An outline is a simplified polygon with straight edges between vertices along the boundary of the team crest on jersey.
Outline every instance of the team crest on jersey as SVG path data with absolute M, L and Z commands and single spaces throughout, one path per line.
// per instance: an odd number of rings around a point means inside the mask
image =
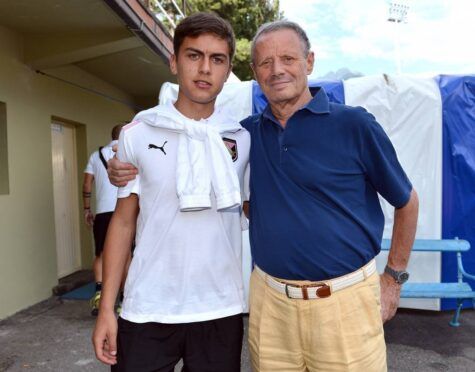
M 237 144 L 236 140 L 231 139 L 224 137 L 223 138 L 224 143 L 230 154 L 233 162 L 235 162 L 238 158 L 238 153 Z

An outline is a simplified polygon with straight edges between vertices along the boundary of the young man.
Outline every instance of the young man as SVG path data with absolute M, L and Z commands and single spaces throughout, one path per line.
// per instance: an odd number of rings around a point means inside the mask
M 95 258 L 93 264 L 94 277 L 96 285 L 95 294 L 91 300 L 91 315 L 97 316 L 99 309 L 99 303 L 101 295 L 102 283 L 102 254 L 107 230 L 114 210 L 116 205 L 117 195 L 117 187 L 111 184 L 108 178 L 107 171 L 107 161 L 115 155 L 112 148 L 117 142 L 123 124 L 113 126 L 111 134 L 112 141 L 108 145 L 101 147 L 91 155 L 84 171 L 83 192 L 83 197 L 84 217 L 86 225 L 93 228 L 93 232 L 95 245 Z M 93 184 L 95 184 L 96 204 L 96 215 L 92 214 L 90 202 Z
M 182 357 L 186 371 L 239 371 L 243 329 L 241 316 L 244 306 L 241 266 L 241 186 L 249 151 L 249 135 L 232 117 L 214 107 L 216 98 L 231 70 L 235 44 L 233 32 L 228 22 L 212 14 L 198 13 L 184 19 L 176 29 L 174 37 L 174 54 L 170 61 L 171 71 L 176 74 L 179 86 L 178 100 L 173 104 L 161 105 L 138 114 L 132 123 L 125 127 L 119 140 L 118 158 L 135 166 L 139 171 L 138 178 L 119 190 L 119 198 L 106 240 L 104 256 L 104 277 L 101 307 L 93 337 L 97 358 L 121 371 L 171 371 Z M 127 279 L 122 313 L 117 325 L 113 309 L 128 246 L 136 235 L 136 248 Z

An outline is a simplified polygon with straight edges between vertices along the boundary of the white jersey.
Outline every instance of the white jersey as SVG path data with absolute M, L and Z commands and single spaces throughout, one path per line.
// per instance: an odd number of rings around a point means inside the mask
M 140 211 L 137 222 L 135 253 L 127 277 L 121 317 L 132 322 L 186 323 L 216 319 L 241 313 L 245 308 L 241 261 L 241 207 L 236 207 L 217 212 L 215 200 L 212 196 L 212 207 L 206 210 L 181 212 L 177 195 L 176 181 L 177 149 L 180 134 L 175 132 L 136 121 L 124 127 L 120 136 L 118 155 L 119 159 L 133 164 L 139 169 L 139 176 L 123 188 L 119 188 L 118 197 L 126 197 L 133 193 L 138 194 Z M 242 129 L 234 133 L 226 133 L 221 136 L 230 152 L 242 188 L 245 169 L 248 163 L 250 142 L 249 132 Z M 212 116 L 206 120 L 209 125 L 214 125 Z
M 90 157 L 87 166 L 83 172 L 94 175 L 96 203 L 96 214 L 115 211 L 117 196 L 117 187 L 111 184 L 109 180 L 106 168 L 100 159 L 98 150 L 90 155 Z M 103 147 L 101 151 L 106 162 L 114 156 L 112 148 L 113 145 L 117 144 L 117 141 L 111 141 L 108 145 Z

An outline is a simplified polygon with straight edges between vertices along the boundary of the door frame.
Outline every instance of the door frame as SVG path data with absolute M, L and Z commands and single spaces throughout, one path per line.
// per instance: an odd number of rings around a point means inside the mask
M 51 124 L 55 123 L 75 129 L 75 152 L 77 175 L 76 174 L 77 184 L 77 203 L 78 207 L 77 214 L 77 219 L 79 227 L 79 270 L 92 267 L 93 253 L 93 246 L 92 233 L 83 222 L 82 203 L 82 193 L 83 171 L 88 159 L 86 125 L 82 123 L 58 116 L 52 115 L 50 119 Z

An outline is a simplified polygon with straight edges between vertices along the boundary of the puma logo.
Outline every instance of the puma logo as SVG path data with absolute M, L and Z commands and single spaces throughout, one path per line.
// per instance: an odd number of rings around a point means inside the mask
M 165 156 L 166 154 L 166 152 L 164 148 L 166 143 L 168 142 L 166 141 L 165 141 L 162 146 L 157 146 L 153 144 L 150 144 L 148 145 L 148 149 L 158 149 L 164 153 Z

